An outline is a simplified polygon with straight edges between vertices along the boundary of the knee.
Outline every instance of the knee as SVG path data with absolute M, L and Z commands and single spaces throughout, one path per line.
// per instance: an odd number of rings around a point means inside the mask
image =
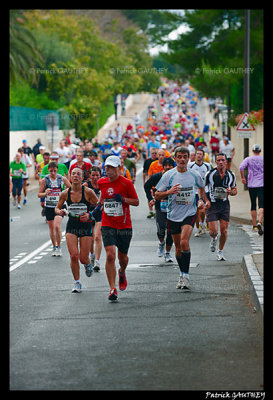
M 90 263 L 90 261 L 89 256 L 81 255 L 80 256 L 80 261 L 81 263 L 86 265 Z
M 74 252 L 70 254 L 71 261 L 74 263 L 78 262 L 79 258 L 79 257 L 78 253 L 75 252 L 74 254 Z
M 182 241 L 181 239 L 181 248 L 182 252 L 184 250 L 189 250 L 189 241 L 187 239 L 183 239 Z
M 227 227 L 222 227 L 220 230 L 221 236 L 225 236 L 226 238 L 228 231 Z
M 112 251 L 107 251 L 107 261 L 111 263 L 115 262 L 116 255 L 115 253 L 115 249 L 114 251 L 110 250 Z

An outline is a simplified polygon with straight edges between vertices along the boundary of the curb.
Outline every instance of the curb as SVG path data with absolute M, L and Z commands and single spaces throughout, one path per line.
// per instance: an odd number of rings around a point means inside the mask
M 252 253 L 247 255 L 243 256 L 242 263 L 241 262 L 242 267 L 245 272 L 247 280 L 251 287 L 255 306 L 256 307 L 256 311 L 263 317 L 264 313 L 264 284 L 262 279 L 257 269 L 252 257 Z

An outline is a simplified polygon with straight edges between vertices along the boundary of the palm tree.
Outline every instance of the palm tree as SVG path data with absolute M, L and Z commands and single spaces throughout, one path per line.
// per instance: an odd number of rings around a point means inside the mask
M 35 73 L 35 63 L 42 63 L 42 55 L 38 52 L 35 38 L 26 26 L 27 21 L 21 10 L 10 10 L 10 79 L 14 84 L 18 78 L 22 77 L 25 79 L 31 79 L 32 83 L 37 83 L 37 76 Z

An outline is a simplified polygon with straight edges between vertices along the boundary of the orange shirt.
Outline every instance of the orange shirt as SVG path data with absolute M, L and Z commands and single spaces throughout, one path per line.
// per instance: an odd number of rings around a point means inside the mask
M 148 173 L 148 177 L 149 177 L 154 174 L 159 172 L 163 171 L 163 166 L 161 165 L 159 165 L 159 161 L 157 160 L 153 162 L 152 162 L 149 168 Z

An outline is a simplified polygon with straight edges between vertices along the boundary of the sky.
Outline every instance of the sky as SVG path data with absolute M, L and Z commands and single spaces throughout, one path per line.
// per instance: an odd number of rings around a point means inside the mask
M 180 34 L 188 31 L 190 29 L 184 24 L 183 23 L 180 27 L 170 33 L 167 37 L 169 39 L 176 39 Z M 149 46 L 149 52 L 151 56 L 155 56 L 159 54 L 159 52 L 168 52 L 168 45 L 166 44 L 163 46 L 153 46 L 155 47 Z M 176 13 L 183 15 L 184 14 L 184 10 L 182 9 L 176 9 L 172 10 L 168 10 L 168 11 Z

